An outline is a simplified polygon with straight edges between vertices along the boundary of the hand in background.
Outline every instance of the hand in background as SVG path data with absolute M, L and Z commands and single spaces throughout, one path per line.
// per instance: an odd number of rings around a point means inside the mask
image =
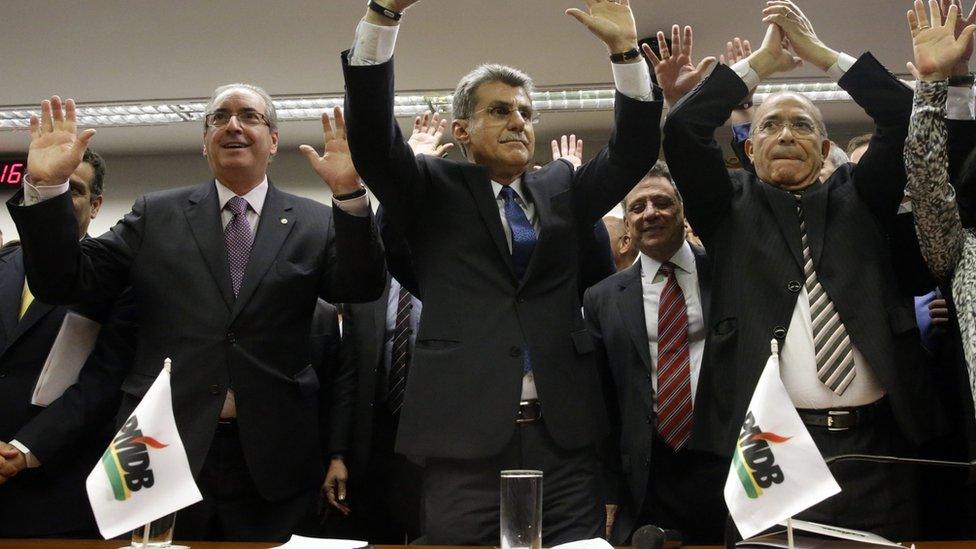
M 306 157 L 314 170 L 331 189 L 334 194 L 347 194 L 360 189 L 360 184 L 358 174 L 353 164 L 346 136 L 346 130 L 342 113 L 340 107 L 335 107 L 333 113 L 335 120 L 335 126 L 334 131 L 327 113 L 322 113 L 322 121 L 324 137 L 324 154 L 320 157 L 312 146 L 302 144 L 299 148 L 300 152 Z
M 666 105 L 673 105 L 696 86 L 702 79 L 710 66 L 716 61 L 715 57 L 707 57 L 703 59 L 696 65 L 692 60 L 693 32 L 691 26 L 684 26 L 683 38 L 678 25 L 673 25 L 671 33 L 673 52 L 667 46 L 664 33 L 660 31 L 656 34 L 660 57 L 655 54 L 650 46 L 645 43 L 642 49 L 652 65 L 658 84 L 662 88 Z
M 962 61 L 967 50 L 971 53 L 973 36 L 976 25 L 966 25 L 958 35 L 955 30 L 959 13 L 959 5 L 951 4 L 943 19 L 938 0 L 929 0 L 930 15 L 926 13 L 922 0 L 915 0 L 914 9 L 907 12 L 907 18 L 912 39 L 915 61 L 907 63 L 908 69 L 920 80 L 933 81 L 942 80 L 951 74 L 955 66 Z
M 603 42 L 611 53 L 622 53 L 637 47 L 637 37 L 635 20 L 628 0 L 585 0 L 589 14 L 577 8 L 566 9 L 565 13 L 575 18 Z
M 438 113 L 429 112 L 415 118 L 413 130 L 407 143 L 416 155 L 424 154 L 441 157 L 445 156 L 450 149 L 454 147 L 453 143 L 440 144 L 448 122 Z
M 350 511 L 349 506 L 345 503 L 346 497 L 346 490 L 348 478 L 348 471 L 342 458 L 332 458 L 327 471 L 326 477 L 321 490 L 330 505 L 338 510 L 344 515 L 349 515 Z
M 965 27 L 976 23 L 976 2 L 966 18 L 961 17 L 962 11 L 962 6 L 959 0 L 941 0 L 940 8 L 941 21 L 944 25 L 950 5 L 954 5 L 958 8 L 960 16 L 956 21 L 954 32 L 956 39 L 960 36 Z M 956 76 L 966 75 L 969 71 L 969 61 L 973 52 L 973 42 L 969 42 L 960 59 L 953 68 L 951 75 Z
M 569 161 L 573 166 L 574 170 L 579 169 L 583 161 L 583 139 L 577 139 L 575 135 L 571 134 L 567 139 L 567 135 L 562 135 L 559 141 L 555 140 L 551 141 L 553 160 L 557 160 L 563 158 Z

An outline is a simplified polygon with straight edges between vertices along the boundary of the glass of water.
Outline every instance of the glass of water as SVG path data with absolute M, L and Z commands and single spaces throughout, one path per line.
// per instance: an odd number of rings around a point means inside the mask
M 152 521 L 148 526 L 149 532 L 148 540 L 146 537 L 146 527 L 141 527 L 132 531 L 130 546 L 133 549 L 152 549 L 169 548 L 172 544 L 173 534 L 175 523 L 176 513 L 172 513 Z
M 541 549 L 542 500 L 543 496 L 542 490 L 543 472 L 538 470 L 505 470 L 500 472 L 500 549 Z

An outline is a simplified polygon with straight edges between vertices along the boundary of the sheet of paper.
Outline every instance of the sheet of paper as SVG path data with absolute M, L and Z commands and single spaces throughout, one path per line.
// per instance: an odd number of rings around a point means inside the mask
M 365 547 L 369 544 L 367 541 L 340 539 L 336 539 L 316 538 L 296 535 L 292 535 L 288 542 L 271 549 L 356 549 Z
M 793 519 L 792 522 L 794 530 L 800 530 L 824 536 L 853 541 L 872 544 L 880 546 L 903 548 L 904 546 L 877 535 L 869 532 L 820 524 L 803 520 Z M 782 526 L 787 526 L 783 522 Z
M 31 403 L 38 406 L 47 406 L 62 395 L 66 389 L 76 382 L 80 372 L 92 350 L 100 330 L 101 324 L 69 310 L 65 316 L 63 322 L 45 362 L 33 392 Z
M 604 538 L 595 538 L 591 539 L 570 542 L 554 546 L 550 549 L 612 549 L 612 547 Z

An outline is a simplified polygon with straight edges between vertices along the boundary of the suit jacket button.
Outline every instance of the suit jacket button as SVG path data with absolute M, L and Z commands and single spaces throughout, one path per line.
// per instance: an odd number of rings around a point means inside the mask
M 525 303 L 526 301 L 527 300 L 523 297 L 519 296 L 517 299 L 517 302 L 520 303 Z
M 219 395 L 221 391 L 220 392 L 220 387 L 215 384 L 210 386 L 210 393 L 213 395 Z
M 654 416 L 653 414 L 649 414 L 646 416 L 646 420 L 648 424 L 653 424 L 654 420 Z
M 645 457 L 644 462 L 645 467 L 650 467 L 651 463 L 651 458 L 649 457 Z
M 802 287 L 801 282 L 794 280 L 790 280 L 787 286 L 788 291 L 795 293 L 799 293 Z
M 226 334 L 226 338 L 228 342 L 233 344 L 236 343 L 236 336 L 233 332 L 229 332 Z
M 787 331 L 784 327 L 780 326 L 776 326 L 773 330 L 773 334 L 774 338 L 781 340 L 785 339 Z
M 522 351 L 520 347 L 516 346 L 512 346 L 509 350 L 509 355 L 514 358 L 517 358 L 522 356 Z
M 7 372 L 5 371 L 0 371 L 0 378 L 5 378 L 7 374 Z

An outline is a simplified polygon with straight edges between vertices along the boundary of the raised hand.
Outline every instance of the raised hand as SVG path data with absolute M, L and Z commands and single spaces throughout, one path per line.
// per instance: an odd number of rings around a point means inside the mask
M 915 0 L 914 9 L 907 12 L 908 23 L 912 38 L 915 61 L 907 64 L 910 71 L 920 80 L 932 81 L 945 79 L 953 70 L 963 57 L 967 49 L 971 50 L 974 30 L 976 25 L 970 24 L 963 28 L 957 38 L 955 31 L 956 24 L 959 16 L 959 7 L 955 4 L 950 5 L 943 22 L 940 11 L 938 0 L 929 0 L 930 15 L 926 13 L 922 0 Z
M 429 112 L 415 118 L 413 131 L 407 143 L 416 155 L 426 154 L 433 156 L 443 157 L 454 145 L 450 143 L 440 144 L 448 122 L 438 113 Z
M 752 53 L 752 48 L 749 40 L 743 40 L 736 36 L 733 40 L 726 43 L 726 50 L 725 54 L 720 54 L 719 59 L 720 63 L 731 66 L 740 61 L 749 57 Z M 753 94 L 754 90 L 751 90 L 749 94 L 743 100 L 742 104 L 751 104 L 753 99 Z
M 601 40 L 605 43 L 611 53 L 622 53 L 637 47 L 637 37 L 635 21 L 628 0 L 585 0 L 589 14 L 577 8 L 567 9 L 565 13 L 575 18 Z
M 960 0 L 941 0 L 940 5 L 941 21 L 944 25 L 950 5 L 954 5 L 958 8 L 960 16 L 956 19 L 954 30 L 955 37 L 958 38 L 966 26 L 976 23 L 976 2 L 965 19 L 961 15 L 963 11 Z M 960 59 L 953 68 L 951 76 L 959 76 L 968 74 L 969 70 L 969 61 L 973 52 L 973 42 L 970 42 L 964 51 Z
M 551 142 L 553 161 L 562 158 L 570 162 L 575 170 L 581 167 L 583 160 L 583 139 L 577 139 L 575 135 L 571 134 L 567 139 L 567 135 L 562 135 L 559 141 L 553 139 Z
M 397 26 L 399 22 L 374 11 L 371 8 L 367 7 L 364 18 L 368 23 L 384 26 Z M 376 0 L 377 4 L 394 12 L 402 12 L 420 0 Z
M 657 36 L 658 47 L 661 55 L 657 56 L 649 45 L 645 43 L 642 48 L 653 68 L 658 84 L 662 88 L 666 104 L 673 105 L 696 86 L 702 79 L 709 66 L 717 60 L 712 56 L 702 59 L 697 65 L 692 61 L 693 32 L 690 26 L 684 26 L 683 40 L 678 25 L 673 25 L 671 32 L 672 46 L 676 49 L 672 53 L 666 44 L 664 32 L 658 31 Z
M 27 168 L 34 185 L 59 185 L 65 183 L 81 162 L 88 144 L 96 131 L 90 128 L 77 135 L 75 102 L 68 98 L 63 107 L 59 96 L 52 96 L 50 100 L 44 100 L 41 104 L 41 118 L 32 115 L 30 121 L 30 131 L 31 141 L 29 147 Z
M 750 65 L 762 79 L 779 72 L 787 72 L 801 65 L 802 61 L 799 57 L 795 56 L 790 49 L 790 43 L 783 35 L 779 26 L 775 24 L 769 24 L 767 31 L 760 48 L 752 53 L 748 58 Z
M 324 153 L 321 157 L 312 146 L 302 144 L 299 148 L 300 152 L 306 157 L 314 170 L 332 190 L 334 194 L 347 194 L 360 188 L 358 174 L 353 164 L 346 136 L 346 130 L 342 113 L 340 107 L 335 107 L 333 113 L 335 120 L 335 129 L 333 129 L 327 113 L 322 113 L 322 121 L 324 137 Z
M 817 36 L 810 21 L 796 5 L 792 0 L 768 0 L 766 8 L 763 9 L 763 23 L 773 23 L 779 26 L 791 45 L 793 50 L 800 59 L 811 63 L 826 71 L 837 61 L 838 53 L 826 46 Z

